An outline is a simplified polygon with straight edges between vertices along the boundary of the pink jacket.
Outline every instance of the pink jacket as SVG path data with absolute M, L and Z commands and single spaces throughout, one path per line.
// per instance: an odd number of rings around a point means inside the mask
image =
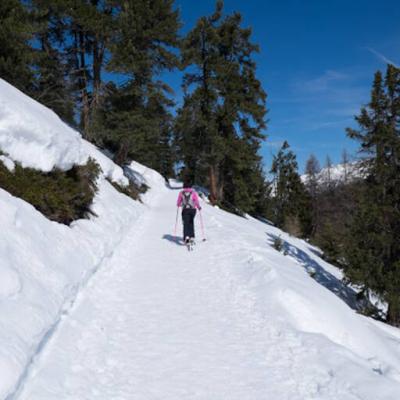
M 179 208 L 182 204 L 183 200 L 183 192 L 191 192 L 192 194 L 192 200 L 196 208 L 200 210 L 201 208 L 198 195 L 196 191 L 194 189 L 190 188 L 185 188 L 179 193 L 177 201 L 177 205 Z

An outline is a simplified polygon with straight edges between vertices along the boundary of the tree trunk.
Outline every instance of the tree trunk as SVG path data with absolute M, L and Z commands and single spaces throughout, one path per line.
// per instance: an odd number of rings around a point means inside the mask
M 102 42 L 96 37 L 93 44 L 93 98 L 92 100 L 93 108 L 97 107 L 99 103 L 100 92 L 101 88 L 101 70 L 103 65 L 104 55 L 104 43 Z
M 209 175 L 210 195 L 210 200 L 213 205 L 215 205 L 218 201 L 219 200 L 218 196 L 217 177 L 216 167 L 212 165 L 209 168 Z
M 85 52 L 85 41 L 83 32 L 81 31 L 79 34 L 79 44 L 80 64 L 81 78 L 82 100 L 82 104 L 83 108 L 82 109 L 83 129 L 85 137 L 89 139 L 89 132 L 90 110 L 89 97 L 88 93 L 87 84 Z
M 126 162 L 128 156 L 129 150 L 128 142 L 125 140 L 121 140 L 119 144 L 119 146 L 118 150 L 115 155 L 114 160 L 115 163 L 121 166 Z
M 75 68 L 75 72 L 78 78 L 78 85 L 81 92 L 82 109 L 81 112 L 81 121 L 84 137 L 88 139 L 89 115 L 90 107 L 89 100 L 89 96 L 87 88 L 87 81 L 85 59 L 85 43 L 84 34 L 79 26 L 74 29 L 74 46 Z
M 400 327 L 400 296 L 392 295 L 394 296 L 391 296 L 388 303 L 387 320 L 388 323 L 394 326 Z
M 91 112 L 98 106 L 100 100 L 101 80 L 101 71 L 103 66 L 104 60 L 104 55 L 106 38 L 104 32 L 100 32 L 96 31 L 93 35 L 92 53 L 93 61 L 92 71 L 93 77 L 93 92 L 91 104 Z M 100 0 L 91 0 L 92 6 L 97 9 Z M 104 14 L 107 11 L 103 10 Z

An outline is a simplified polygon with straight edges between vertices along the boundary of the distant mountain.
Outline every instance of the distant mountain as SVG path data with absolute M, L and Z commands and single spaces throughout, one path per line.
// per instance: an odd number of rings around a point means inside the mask
M 346 182 L 350 182 L 363 177 L 363 173 L 360 161 L 356 161 L 346 164 L 340 164 L 334 165 L 330 168 L 324 167 L 317 175 L 317 181 L 320 185 L 328 183 L 329 181 L 334 184 L 342 183 Z M 306 174 L 301 175 L 301 179 L 303 183 L 307 183 L 309 176 Z

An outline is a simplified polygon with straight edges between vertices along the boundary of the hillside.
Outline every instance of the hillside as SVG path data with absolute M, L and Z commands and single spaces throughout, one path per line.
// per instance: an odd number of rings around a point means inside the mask
M 55 114 L 0 80 L 0 148 L 4 154 L 0 160 L 11 167 L 16 162 L 46 172 L 56 167 L 63 169 L 86 162 L 89 156 L 97 160 L 102 169 L 93 208 L 96 216 L 76 221 L 69 227 L 48 220 L 29 204 L 0 189 L 1 214 L 0 253 L 0 399 L 108 399 L 287 399 L 394 400 L 400 397 L 400 330 L 357 314 L 355 292 L 342 284 L 340 271 L 320 258 L 318 249 L 271 226 L 251 218 L 241 218 L 202 202 L 206 241 L 201 241 L 201 228 L 197 226 L 198 244 L 190 254 L 173 235 L 178 187 L 167 188 L 160 174 L 136 163 L 131 164 L 132 171 L 150 187 L 141 204 L 116 191 L 106 178 L 127 184 L 122 170 L 58 119 Z M 273 249 L 274 238 L 283 238 L 285 254 Z

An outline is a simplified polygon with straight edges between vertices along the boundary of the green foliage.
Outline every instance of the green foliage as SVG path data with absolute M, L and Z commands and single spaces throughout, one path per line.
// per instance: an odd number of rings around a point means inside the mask
M 113 151 L 117 163 L 122 165 L 129 159 L 134 159 L 148 166 L 156 169 L 165 176 L 172 176 L 175 158 L 172 148 L 172 116 L 170 109 L 174 104 L 169 98 L 172 92 L 168 86 L 155 78 L 164 70 L 171 70 L 178 65 L 178 58 L 172 49 L 178 44 L 177 32 L 180 26 L 179 13 L 173 9 L 173 1 L 157 0 L 150 1 L 140 0 L 124 1 L 120 6 L 117 1 L 114 23 L 118 28 L 118 34 L 110 36 L 110 62 L 107 66 L 108 71 L 125 75 L 126 79 L 121 85 L 109 84 L 106 89 L 103 101 L 96 114 L 94 123 L 95 129 L 100 135 L 100 144 Z
M 318 231 L 314 241 L 323 251 L 323 257 L 326 261 L 337 265 L 340 259 L 343 254 L 343 246 L 344 244 L 342 240 L 343 236 L 343 230 L 335 229 L 336 227 L 331 221 L 327 221 L 322 225 Z
M 244 212 L 256 213 L 263 209 L 260 198 L 268 194 L 258 152 L 261 142 L 264 138 L 262 131 L 265 127 L 265 105 L 266 95 L 255 75 L 256 66 L 252 58 L 259 48 L 250 41 L 251 29 L 241 28 L 242 18 L 240 14 L 236 13 L 223 17 L 222 2 L 217 2 L 216 11 L 210 16 L 200 18 L 195 26 L 182 41 L 182 65 L 187 68 L 184 76 L 183 85 L 185 95 L 183 107 L 178 112 L 175 127 L 175 142 L 180 160 L 184 165 L 186 171 L 197 183 L 210 187 L 211 199 L 214 204 L 230 204 Z
M 180 27 L 179 12 L 173 9 L 173 0 L 128 0 L 121 2 L 113 1 L 117 6 L 115 21 L 118 31 L 118 35 L 113 35 L 111 43 L 111 58 L 109 67 L 110 71 L 126 75 L 139 84 L 150 82 L 155 74 L 160 74 L 164 69 L 173 70 L 177 65 L 178 59 L 171 48 L 178 46 L 178 39 L 177 32 Z
M 359 125 L 359 130 L 348 129 L 348 135 L 360 142 L 361 151 L 368 156 L 364 163 L 368 176 L 366 182 L 366 188 L 358 203 L 358 208 L 350 228 L 346 250 L 346 275 L 353 282 L 373 291 L 388 303 L 387 321 L 393 325 L 400 326 L 400 296 L 399 292 L 400 276 L 400 243 L 398 239 L 400 234 L 400 186 L 397 181 L 400 174 L 400 129 L 399 125 L 400 115 L 400 69 L 388 64 L 385 80 L 380 72 L 376 72 L 371 95 L 371 99 L 368 105 L 362 108 L 360 114 L 356 119 Z
M 47 7 L 55 10 L 57 25 L 61 27 L 61 42 L 71 87 L 75 96 L 75 104 L 80 116 L 79 124 L 85 138 L 99 145 L 99 140 L 93 122 L 96 112 L 102 101 L 102 94 L 103 88 L 102 73 L 106 66 L 106 55 L 109 51 L 111 36 L 117 33 L 117 27 L 114 23 L 113 16 L 116 12 L 116 6 L 113 1 L 84 0 L 80 1 L 70 0 L 62 0 L 56 3 L 50 0 L 36 0 L 45 11 Z M 50 26 L 53 21 L 49 20 Z
M 275 175 L 273 183 L 275 194 L 274 192 L 271 220 L 279 227 L 285 229 L 293 235 L 306 237 L 309 235 L 312 218 L 310 210 L 310 198 L 303 184 L 297 171 L 298 167 L 295 154 L 290 149 L 289 144 L 285 141 L 277 155 L 273 159 L 271 173 Z
M 31 69 L 34 57 L 34 52 L 29 43 L 33 36 L 33 27 L 29 18 L 29 14 L 24 8 L 19 0 L 2 0 L 0 3 L 0 77 L 21 90 L 26 91 L 31 91 L 33 76 Z
M 172 116 L 167 109 L 172 104 L 157 88 L 153 87 L 154 92 L 148 97 L 145 103 L 142 91 L 132 82 L 123 88 L 119 88 L 114 85 L 108 85 L 107 94 L 102 107 L 98 112 L 97 116 L 98 130 L 102 132 L 101 139 L 104 145 L 115 153 L 115 161 L 121 165 L 129 159 L 133 159 L 159 171 L 163 176 L 172 176 L 175 157 L 172 148 Z
M 313 230 L 310 236 L 311 241 L 323 250 L 325 260 L 340 267 L 343 266 L 343 261 L 345 257 L 345 247 L 348 243 L 349 229 L 352 223 L 354 215 L 357 211 L 359 198 L 364 195 L 365 183 L 360 179 L 356 180 L 345 182 L 329 187 L 323 184 L 318 185 L 312 208 L 313 216 Z
M 14 196 L 18 197 L 26 201 L 32 205 L 49 219 L 55 221 L 68 225 L 75 220 L 86 217 L 90 214 L 93 214 L 90 208 L 97 189 L 96 182 L 100 169 L 97 163 L 90 159 L 86 165 L 80 166 L 75 166 L 71 169 L 67 171 L 63 171 L 56 169 L 48 173 L 44 173 L 30 168 L 23 168 L 20 164 L 16 163 L 14 172 L 9 171 L 0 161 L 0 186 Z
M 280 236 L 276 236 L 278 237 L 275 237 L 273 242 L 273 246 L 277 251 L 282 252 L 282 251 L 284 248 L 284 242 Z
M 34 82 L 31 96 L 44 105 L 48 107 L 58 114 L 62 119 L 71 125 L 75 125 L 74 116 L 74 104 L 73 91 L 71 80 L 68 76 L 69 71 L 65 56 L 60 47 L 64 40 L 65 28 L 63 21 L 62 2 L 59 2 L 56 7 L 51 0 L 33 0 L 30 11 L 35 30 L 34 35 L 37 45 L 35 49 L 36 56 L 34 66 Z

